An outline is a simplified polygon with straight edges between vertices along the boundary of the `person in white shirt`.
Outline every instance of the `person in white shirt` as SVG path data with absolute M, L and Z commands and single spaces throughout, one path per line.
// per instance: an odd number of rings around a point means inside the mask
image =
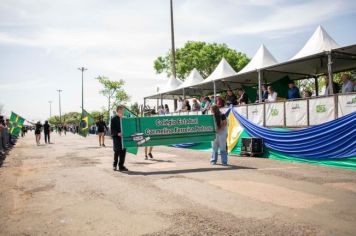
M 182 98 L 180 96 L 177 103 L 177 108 L 175 112 L 180 112 L 183 108 L 183 104 L 184 102 Z
M 274 91 L 273 90 L 272 86 L 268 86 L 267 91 L 268 89 L 268 98 L 264 101 L 269 102 L 275 102 L 277 99 L 277 93 Z
M 350 75 L 348 74 L 344 74 L 341 77 L 342 82 L 343 80 L 342 91 L 343 94 L 351 92 L 353 92 L 354 87 L 353 83 L 350 79 Z

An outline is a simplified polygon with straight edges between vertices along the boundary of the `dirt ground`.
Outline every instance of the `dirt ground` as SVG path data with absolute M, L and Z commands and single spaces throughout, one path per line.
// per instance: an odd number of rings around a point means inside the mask
M 136 156 L 128 154 L 126 166 L 131 170 L 127 173 L 113 172 L 112 167 L 113 152 L 111 140 L 106 140 L 107 148 L 99 147 L 95 136 L 84 138 L 71 134 L 64 136 L 52 135 L 53 144 L 36 146 L 34 134 L 30 133 L 24 138 L 20 139 L 0 169 L 0 235 L 356 235 L 356 171 L 350 170 L 255 158 L 244 158 L 233 156 L 229 158 L 230 166 L 226 167 L 219 165 L 213 166 L 209 164 L 210 153 L 166 147 L 154 147 L 154 159 L 144 160 L 143 150 Z

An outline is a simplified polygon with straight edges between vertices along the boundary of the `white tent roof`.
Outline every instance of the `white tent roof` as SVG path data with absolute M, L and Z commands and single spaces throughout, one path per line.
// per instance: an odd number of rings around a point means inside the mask
M 171 76 L 167 82 L 166 84 L 159 88 L 159 93 L 163 93 L 177 89 L 182 83 L 182 81 L 178 79 L 174 78 L 176 77 Z
M 322 26 L 318 26 L 314 33 L 313 34 L 301 50 L 293 57 L 289 60 L 292 60 L 308 56 L 326 51 L 330 51 L 333 49 L 340 47 L 334 40 L 325 30 Z
M 193 86 L 200 83 L 204 80 L 203 78 L 196 68 L 194 68 L 190 73 L 183 83 L 178 87 L 180 88 L 184 88 Z
M 237 74 L 234 70 L 225 59 L 226 58 L 222 58 L 222 59 L 218 65 L 215 69 L 202 83 L 205 83 L 210 82 L 224 78 L 233 76 Z
M 277 61 L 266 47 L 262 44 L 256 53 L 251 60 L 243 69 L 238 72 L 238 74 L 241 74 L 253 71 L 255 71 L 262 68 L 273 65 L 278 63 Z

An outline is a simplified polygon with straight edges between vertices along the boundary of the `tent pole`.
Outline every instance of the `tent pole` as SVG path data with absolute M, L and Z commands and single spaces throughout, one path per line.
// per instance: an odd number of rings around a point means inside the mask
M 162 94 L 160 94 L 160 99 L 161 107 L 163 105 L 163 101 Z
M 261 70 L 258 70 L 258 89 L 259 99 L 259 103 L 263 102 L 262 101 L 262 79 Z
M 213 81 L 214 95 L 214 102 L 216 105 L 216 85 L 215 81 Z
M 331 52 L 328 52 L 328 76 L 329 82 L 328 80 L 329 88 L 329 93 L 330 95 L 334 94 L 333 87 L 333 82 L 332 65 L 332 57 Z
M 319 90 L 318 77 L 316 76 L 314 77 L 315 83 L 315 92 L 316 96 L 319 96 Z
M 183 87 L 183 97 L 184 101 L 186 98 L 185 93 L 185 89 Z
M 144 100 L 142 112 L 142 116 L 144 116 L 144 112 L 146 108 L 146 98 L 144 98 Z

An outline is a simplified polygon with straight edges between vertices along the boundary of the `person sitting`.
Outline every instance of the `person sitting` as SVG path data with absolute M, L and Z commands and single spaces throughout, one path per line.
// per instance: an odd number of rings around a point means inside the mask
M 303 93 L 303 98 L 310 98 L 312 96 L 312 92 L 308 90 L 304 90 Z
M 158 108 L 158 112 L 157 110 L 158 115 L 165 115 L 165 111 L 163 105 L 160 105 Z
M 243 105 L 248 104 L 248 96 L 243 89 L 241 89 L 241 88 L 237 90 L 239 98 L 238 97 L 237 101 L 239 105 Z
M 267 88 L 268 92 L 268 98 L 264 101 L 269 102 L 275 102 L 277 99 L 277 93 L 273 90 L 272 86 L 268 86 Z
M 175 112 L 180 112 L 183 108 L 183 100 L 180 96 L 178 99 L 177 106 L 177 108 Z
M 233 94 L 232 90 L 228 89 L 230 90 L 227 90 L 226 103 L 227 106 L 233 105 L 233 106 L 237 105 L 237 98 L 235 94 Z
M 189 100 L 186 99 L 184 102 L 184 106 L 182 110 L 180 111 L 184 112 L 188 112 L 191 111 L 191 106 Z
M 165 104 L 164 107 L 164 112 L 165 114 L 169 114 L 170 113 L 169 109 L 168 104 Z
M 288 84 L 289 90 L 288 88 L 288 92 L 287 99 L 289 100 L 296 99 L 300 98 L 300 92 L 298 87 L 296 87 L 294 81 L 290 81 Z
M 350 79 L 350 75 L 348 74 L 344 74 L 341 76 L 341 80 L 343 81 L 342 87 L 342 91 L 341 91 L 343 94 L 351 92 L 353 92 L 354 87 L 353 83 Z
M 261 87 L 262 97 L 262 102 L 266 102 L 265 101 L 268 97 L 268 93 L 266 85 L 262 85 Z M 257 89 L 257 95 L 255 103 L 259 103 L 259 95 L 260 97 L 259 92 Z
M 202 110 L 202 114 L 206 114 L 207 112 L 208 110 L 209 112 L 211 105 L 212 107 L 211 102 L 211 101 L 209 97 L 207 95 L 204 99 L 205 104 L 203 109 Z
M 192 111 L 200 111 L 201 107 L 199 103 L 196 98 L 193 98 L 192 103 Z
M 214 95 L 211 95 L 210 98 L 210 106 L 216 105 L 215 104 L 215 99 Z
M 220 108 L 225 106 L 225 102 L 219 94 L 216 96 L 216 105 L 219 109 Z
M 333 95 L 330 92 L 329 79 L 327 78 L 325 78 L 325 81 L 326 87 L 324 95 Z M 338 93 L 338 91 L 340 88 L 338 90 L 338 86 L 333 80 L 332 83 L 333 93 Z

